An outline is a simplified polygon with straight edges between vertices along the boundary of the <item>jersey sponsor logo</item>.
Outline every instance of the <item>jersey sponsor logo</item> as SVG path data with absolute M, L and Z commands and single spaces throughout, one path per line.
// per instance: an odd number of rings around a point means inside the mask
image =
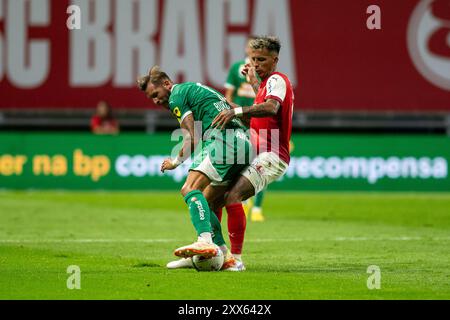
M 175 107 L 173 111 L 174 116 L 178 119 L 179 122 L 181 119 L 181 112 L 179 108 L 180 107 Z
M 273 90 L 277 83 L 276 82 L 278 81 L 278 77 L 276 76 L 272 76 L 268 81 L 267 87 L 267 91 L 269 94 L 272 93 Z
M 220 112 L 224 110 L 229 110 L 230 108 L 230 106 L 224 101 L 221 101 L 217 102 L 213 103 L 213 104 L 218 112 Z
M 255 166 L 255 168 L 259 174 L 263 175 L 264 173 L 264 169 L 263 165 L 258 164 L 258 165 Z
M 408 29 L 408 50 L 414 64 L 419 73 L 428 81 L 439 88 L 450 91 L 450 27 L 450 14 L 444 9 L 450 4 L 450 0 L 421 0 L 414 10 L 409 22 Z

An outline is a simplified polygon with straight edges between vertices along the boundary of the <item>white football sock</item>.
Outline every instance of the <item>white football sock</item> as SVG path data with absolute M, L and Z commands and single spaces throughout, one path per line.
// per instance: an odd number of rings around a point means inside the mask
M 198 238 L 198 241 L 201 241 L 206 242 L 210 244 L 212 243 L 212 237 L 210 232 L 203 232 L 203 234 L 202 232 Z

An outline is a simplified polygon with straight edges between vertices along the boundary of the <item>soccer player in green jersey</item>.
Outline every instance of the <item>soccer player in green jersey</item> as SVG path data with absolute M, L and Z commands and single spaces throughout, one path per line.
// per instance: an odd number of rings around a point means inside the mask
M 236 62 L 231 65 L 226 81 L 225 85 L 225 96 L 227 100 L 239 105 L 252 105 L 256 96 L 252 86 L 249 82 L 246 75 L 241 72 L 245 69 L 245 65 L 251 63 L 248 57 L 250 50 L 249 44 L 251 40 L 255 39 L 255 37 L 251 36 L 248 39 L 245 52 L 246 52 L 246 58 L 242 60 Z
M 227 254 L 225 243 L 222 235 L 220 223 L 215 214 L 211 212 L 209 205 L 214 203 L 225 194 L 231 181 L 248 166 L 252 158 L 252 148 L 249 138 L 245 132 L 246 128 L 239 118 L 231 121 L 226 128 L 219 130 L 212 128 L 213 119 L 222 111 L 231 109 L 224 96 L 213 89 L 198 83 L 188 82 L 175 85 L 164 71 L 156 66 L 150 70 L 149 74 L 138 79 L 138 87 L 156 104 L 167 108 L 178 120 L 183 131 L 183 141 L 182 148 L 174 159 L 169 158 L 164 160 L 161 166 L 161 172 L 174 169 L 194 153 L 194 159 L 181 192 L 189 209 L 191 220 L 198 236 L 197 241 L 192 244 L 175 249 L 174 254 L 184 259 L 197 255 L 208 257 L 216 255 L 216 244 Z M 194 132 L 197 124 L 201 127 L 200 132 Z

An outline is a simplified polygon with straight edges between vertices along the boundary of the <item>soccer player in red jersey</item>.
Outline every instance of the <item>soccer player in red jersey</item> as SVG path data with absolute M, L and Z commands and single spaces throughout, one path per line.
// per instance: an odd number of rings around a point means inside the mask
M 235 117 L 250 119 L 250 123 L 252 143 L 256 150 L 257 156 L 248 168 L 243 171 L 226 198 L 226 202 L 228 214 L 244 215 L 240 202 L 245 200 L 264 189 L 272 182 L 278 179 L 286 172 L 290 160 L 289 145 L 292 127 L 292 121 L 294 97 L 292 85 L 286 75 L 276 71 L 281 44 L 276 37 L 258 37 L 250 42 L 251 49 L 250 58 L 250 64 L 246 65 L 243 71 L 249 78 L 256 95 L 255 103 L 251 106 L 242 106 L 234 105 L 233 110 L 224 110 L 213 120 L 213 125 L 220 129 Z M 234 255 L 239 260 L 242 257 Z

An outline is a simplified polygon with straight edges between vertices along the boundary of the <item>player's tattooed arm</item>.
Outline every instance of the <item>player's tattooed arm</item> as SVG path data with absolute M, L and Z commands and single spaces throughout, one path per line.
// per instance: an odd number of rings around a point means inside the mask
M 161 166 L 161 171 L 163 172 L 166 170 L 173 170 L 186 160 L 193 152 L 198 141 L 197 140 L 194 134 L 194 128 L 195 122 L 192 114 L 188 114 L 182 121 L 180 126 L 182 130 L 183 134 L 183 142 L 182 147 L 178 155 L 175 159 L 168 158 L 164 160 Z
M 250 116 L 246 116 L 242 115 L 240 118 L 242 122 L 246 127 L 250 127 L 250 122 L 251 118 Z M 230 100 L 227 99 L 228 104 L 233 108 L 231 109 L 241 108 L 241 106 L 237 104 L 236 104 Z
M 184 118 L 180 125 L 180 126 L 183 131 L 183 144 L 182 148 L 179 153 L 178 157 L 183 161 L 190 157 L 194 150 L 195 146 L 198 142 L 195 136 L 195 129 L 194 131 L 195 123 L 194 118 L 192 114 L 190 114 Z
M 277 114 L 280 107 L 280 103 L 276 100 L 272 99 L 269 99 L 265 102 L 260 104 L 256 104 L 252 106 L 248 107 L 242 107 L 242 114 L 245 118 L 245 116 L 254 117 L 268 117 L 273 116 Z
M 258 82 L 253 82 L 255 83 L 251 84 L 253 89 L 256 95 L 258 92 L 260 83 Z
M 280 103 L 276 100 L 272 99 L 268 99 L 266 102 L 248 107 L 236 107 L 230 110 L 225 110 L 220 113 L 212 122 L 212 126 L 217 128 L 221 130 L 235 117 L 243 118 L 254 117 L 260 118 L 263 117 L 269 117 L 273 116 L 277 114 L 280 107 Z

